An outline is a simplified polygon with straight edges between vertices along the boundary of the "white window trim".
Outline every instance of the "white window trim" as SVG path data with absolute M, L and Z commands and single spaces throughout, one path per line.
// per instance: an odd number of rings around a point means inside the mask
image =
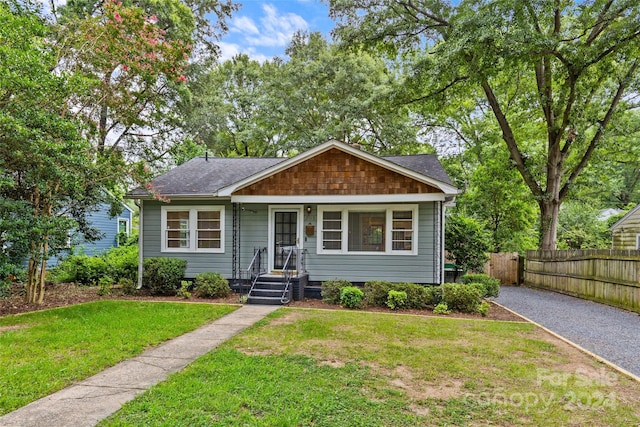
M 225 253 L 225 210 L 224 206 L 161 206 L 161 252 L 174 253 Z M 197 248 L 197 211 L 220 211 L 220 248 Z M 189 211 L 189 248 L 171 248 L 167 247 L 166 235 L 167 233 L 167 212 Z
M 418 215 L 419 211 L 417 204 L 406 205 L 386 204 L 383 205 L 377 204 L 371 205 L 326 205 L 318 206 L 318 229 L 317 246 L 316 250 L 318 254 L 365 255 L 418 255 L 418 229 L 419 219 Z M 386 216 L 385 223 L 385 251 L 348 251 L 348 232 L 349 228 L 348 219 L 348 212 L 376 212 L 384 211 Z M 408 211 L 412 211 L 412 250 L 392 250 L 392 237 L 393 211 Z M 342 211 L 342 242 L 340 250 L 328 250 L 323 248 L 323 240 L 324 236 L 323 221 L 325 211 Z
M 116 234 L 119 234 L 120 232 L 120 222 L 122 221 L 126 222 L 126 229 L 125 233 L 126 233 L 128 237 L 131 233 L 130 228 L 130 222 L 129 218 L 123 217 L 118 217 L 117 219 L 117 223 Z
M 636 234 L 636 243 L 635 248 L 636 250 L 640 250 L 640 233 L 638 234 Z

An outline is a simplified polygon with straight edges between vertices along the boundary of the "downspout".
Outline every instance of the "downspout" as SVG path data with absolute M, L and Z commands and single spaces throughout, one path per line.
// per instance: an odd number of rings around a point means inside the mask
M 134 202 L 139 209 L 139 224 L 138 247 L 139 252 L 138 257 L 138 281 L 136 289 L 141 289 L 143 284 L 143 248 L 144 244 L 143 233 L 143 201 L 138 199 L 134 201 Z
M 445 271 L 444 272 L 445 262 L 445 212 L 446 206 L 444 202 L 440 202 L 440 213 L 441 217 L 440 221 L 441 231 L 440 229 L 441 243 L 441 248 L 440 269 L 440 284 L 444 283 Z

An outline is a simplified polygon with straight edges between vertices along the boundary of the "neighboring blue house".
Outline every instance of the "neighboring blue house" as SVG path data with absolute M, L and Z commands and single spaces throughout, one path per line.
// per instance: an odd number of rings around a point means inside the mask
M 152 184 L 159 194 L 171 200 L 164 204 L 140 187 L 126 196 L 140 201 L 139 261 L 149 257 L 173 257 L 187 260 L 186 278 L 192 278 L 203 272 L 219 272 L 237 286 L 252 285 L 248 302 L 277 303 L 314 295 L 322 281 L 338 278 L 361 284 L 372 279 L 437 285 L 444 281 L 444 214 L 446 206 L 458 193 L 436 157 L 431 155 L 391 156 L 379 157 L 338 141 L 330 141 L 291 158 L 195 158 L 155 179 Z M 271 281 L 283 282 L 281 286 L 265 283 Z
M 89 221 L 93 227 L 97 228 L 103 237 L 99 240 L 92 242 L 84 242 L 82 234 L 72 237 L 72 246 L 74 254 L 83 254 L 91 256 L 100 254 L 105 252 L 110 248 L 118 246 L 117 235 L 122 232 L 128 236 L 131 232 L 131 227 L 133 216 L 133 210 L 122 202 L 122 212 L 116 216 L 110 216 L 110 204 L 101 204 L 96 212 L 92 213 L 89 217 Z M 58 264 L 60 260 L 68 257 L 68 251 L 63 251 L 62 253 L 49 259 L 47 263 L 48 267 L 53 267 Z
M 87 255 L 91 256 L 106 252 L 110 248 L 118 246 L 117 237 L 119 233 L 124 233 L 128 236 L 131 232 L 131 225 L 133 217 L 133 210 L 123 203 L 122 204 L 123 209 L 121 213 L 114 217 L 110 217 L 110 206 L 107 204 L 102 204 L 97 212 L 92 213 L 89 217 L 89 222 L 100 231 L 103 236 L 100 240 L 88 243 L 79 243 L 74 248 L 75 253 L 81 252 Z

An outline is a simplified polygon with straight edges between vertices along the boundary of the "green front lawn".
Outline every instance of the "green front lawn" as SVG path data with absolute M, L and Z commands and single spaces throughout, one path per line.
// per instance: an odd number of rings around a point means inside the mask
M 233 311 L 238 307 L 220 305 L 121 301 L 101 301 L 62 308 L 0 318 L 0 415 L 4 414 L 94 374 L 125 359 L 138 355 L 147 348 L 194 329 L 203 324 Z
M 101 425 L 112 426 L 162 425 L 171 426 L 216 425 L 347 426 L 484 425 L 637 425 L 640 421 L 640 384 L 621 375 L 529 324 L 521 323 L 422 317 L 360 312 L 282 309 L 137 398 Z

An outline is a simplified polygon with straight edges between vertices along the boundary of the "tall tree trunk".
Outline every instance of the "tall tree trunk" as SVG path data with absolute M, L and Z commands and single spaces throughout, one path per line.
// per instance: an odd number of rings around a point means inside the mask
M 541 217 L 540 227 L 541 237 L 540 248 L 544 250 L 555 250 L 556 248 L 558 218 L 560 203 L 556 197 L 548 200 L 543 200 L 539 202 Z

